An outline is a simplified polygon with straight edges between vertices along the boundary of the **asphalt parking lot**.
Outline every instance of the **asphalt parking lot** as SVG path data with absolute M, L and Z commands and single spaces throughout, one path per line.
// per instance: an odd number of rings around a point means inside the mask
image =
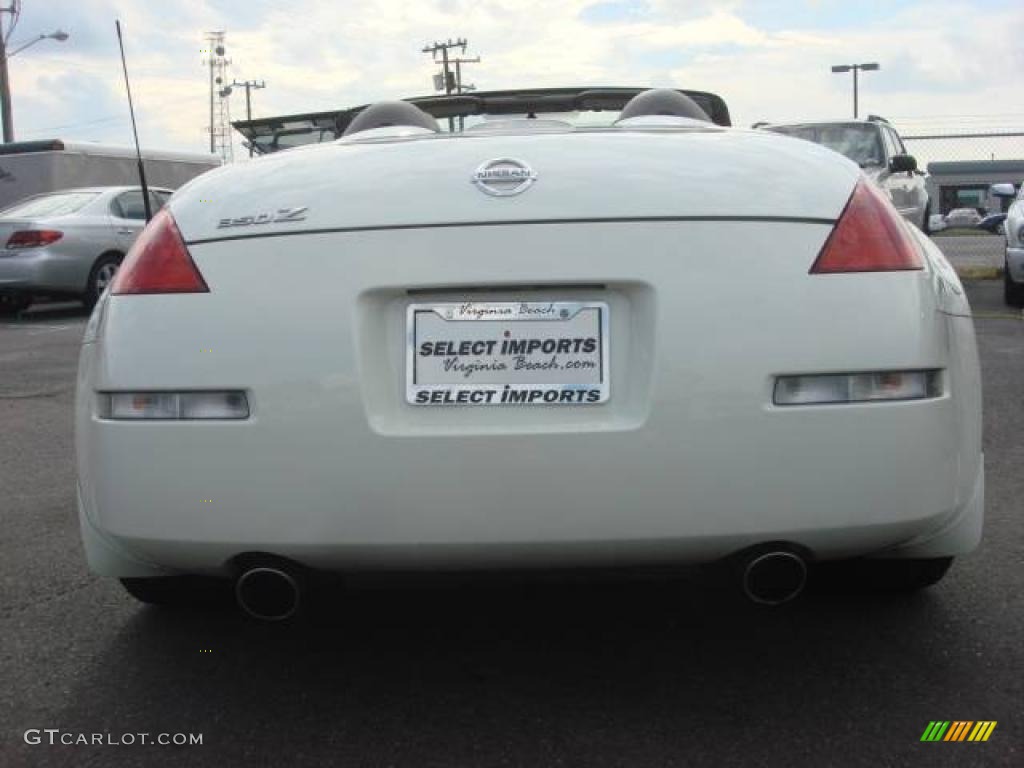
M 1024 316 L 1003 306 L 999 282 L 970 282 L 984 376 L 988 505 L 983 546 L 958 562 L 939 586 L 919 595 L 887 598 L 811 595 L 784 609 L 768 610 L 744 602 L 711 571 L 695 571 L 670 582 L 444 584 L 426 588 L 366 589 L 347 595 L 290 625 L 258 625 L 231 611 L 169 613 L 136 604 L 111 580 L 94 578 L 85 569 L 78 539 L 72 458 L 72 406 L 77 348 L 86 317 L 77 308 L 41 307 L 17 322 L 0 322 L 0 627 L 4 684 L 0 689 L 0 766 L 240 765 L 441 766 L 1023 765 L 1024 756 L 1024 528 L 1021 518 L 1024 489 Z M 202 733 L 202 746 L 67 746 L 25 743 L 28 728 L 91 735 Z M 920 743 L 929 720 L 997 720 L 988 743 Z

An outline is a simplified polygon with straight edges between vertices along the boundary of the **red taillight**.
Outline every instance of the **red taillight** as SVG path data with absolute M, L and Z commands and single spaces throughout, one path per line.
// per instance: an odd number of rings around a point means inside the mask
M 898 213 L 883 192 L 867 180 L 861 179 L 857 184 L 838 222 L 826 241 L 810 270 L 811 274 L 911 270 L 922 269 L 921 255 L 911 237 L 906 231 Z
M 52 230 L 23 230 L 13 232 L 10 236 L 6 244 L 6 249 L 20 249 L 42 247 L 53 243 L 59 240 L 63 237 L 63 232 Z
M 208 287 L 192 259 L 171 214 L 165 208 L 157 213 L 140 235 L 125 258 L 115 277 L 110 292 L 115 295 L 134 294 L 193 293 L 210 292 Z

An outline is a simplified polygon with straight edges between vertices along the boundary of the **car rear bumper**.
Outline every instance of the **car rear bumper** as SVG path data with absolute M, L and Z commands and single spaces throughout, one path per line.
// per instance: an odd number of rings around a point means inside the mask
M 78 427 L 92 454 L 84 467 L 80 506 L 92 567 L 107 575 L 130 576 L 151 572 L 222 572 L 233 557 L 246 552 L 272 553 L 317 568 L 334 570 L 612 565 L 705 562 L 766 541 L 789 541 L 824 559 L 863 555 L 912 556 L 919 551 L 935 556 L 965 553 L 977 544 L 983 500 L 983 465 L 959 468 L 955 401 L 947 395 L 932 401 L 765 411 L 751 416 L 745 429 L 721 417 L 717 426 L 678 422 L 607 434 L 476 437 L 457 441 L 360 435 L 334 445 L 302 437 L 315 431 L 307 424 L 286 437 L 264 419 L 231 425 L 115 423 L 90 417 Z M 345 455 L 357 450 L 380 461 L 376 470 Z
M 89 266 L 77 257 L 70 257 L 53 248 L 40 248 L 21 251 L 0 251 L 0 290 L 45 291 L 84 291 Z

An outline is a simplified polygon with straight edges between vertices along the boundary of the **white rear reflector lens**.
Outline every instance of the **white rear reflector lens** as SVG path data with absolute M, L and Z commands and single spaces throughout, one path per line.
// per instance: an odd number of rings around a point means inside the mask
M 939 371 L 909 371 L 816 375 L 781 376 L 777 378 L 774 389 L 773 402 L 777 405 L 827 404 L 918 399 L 938 397 L 941 393 Z
M 100 415 L 104 418 L 119 420 L 170 420 L 245 419 L 249 417 L 249 407 L 246 394 L 241 391 L 231 391 L 215 392 L 205 391 L 201 392 L 128 392 L 105 393 L 100 395 Z

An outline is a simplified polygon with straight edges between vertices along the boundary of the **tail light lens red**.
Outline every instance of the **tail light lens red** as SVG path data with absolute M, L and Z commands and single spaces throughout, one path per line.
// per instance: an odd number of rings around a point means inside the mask
M 6 244 L 6 249 L 21 249 L 42 247 L 58 241 L 63 237 L 63 232 L 54 230 L 24 230 L 12 232 Z
M 174 220 L 169 211 L 165 208 L 156 214 L 140 235 L 125 258 L 111 286 L 111 293 L 115 295 L 177 293 L 208 293 L 209 289 L 188 251 Z
M 857 184 L 838 222 L 826 241 L 810 270 L 810 274 L 915 270 L 923 269 L 921 257 L 917 247 L 895 208 L 883 191 L 866 179 L 861 179 Z

